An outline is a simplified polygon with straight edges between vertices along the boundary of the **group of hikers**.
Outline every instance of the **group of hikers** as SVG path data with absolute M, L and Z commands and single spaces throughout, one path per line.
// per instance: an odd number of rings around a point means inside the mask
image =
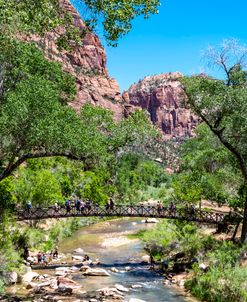
M 71 212 L 72 208 L 75 208 L 77 212 L 82 212 L 88 213 L 92 208 L 96 209 L 100 206 L 96 203 L 92 203 L 89 199 L 83 200 L 75 196 L 73 196 L 65 200 L 65 202 L 64 206 L 66 210 L 67 214 Z M 164 210 L 168 210 L 171 215 L 175 214 L 177 210 L 176 204 L 172 201 L 168 206 L 164 207 L 163 203 L 160 201 L 158 201 L 155 206 L 152 206 L 149 204 L 146 205 L 147 207 L 156 207 L 157 209 L 158 214 L 161 215 L 162 214 Z M 183 203 L 185 204 L 182 204 L 182 208 L 187 212 L 185 213 L 194 214 L 195 212 L 195 206 L 192 204 Z M 114 202 L 112 198 L 109 198 L 105 206 L 105 209 L 109 212 L 113 211 L 113 210 L 115 206 Z M 26 205 L 27 211 L 30 213 L 32 206 L 31 201 L 28 201 Z M 61 207 L 58 203 L 59 202 L 55 202 L 54 207 L 55 212 L 58 212 Z M 139 206 L 144 207 L 143 203 Z
M 24 259 L 32 264 L 41 264 L 46 265 L 54 259 L 58 259 L 58 247 L 57 247 L 49 253 L 44 253 L 40 251 L 39 251 L 36 256 L 31 255 L 29 250 L 28 247 L 25 247 L 24 250 Z
M 85 201 L 78 198 L 74 198 L 76 199 L 69 199 L 65 200 L 65 204 L 66 212 L 69 213 L 71 211 L 72 207 L 75 207 L 78 212 L 80 211 L 82 212 L 86 210 L 89 211 L 92 209 L 92 202 L 89 200 L 85 200 Z M 56 203 L 56 208 L 54 209 L 58 209 L 58 205 Z M 99 205 L 95 204 L 93 204 L 97 206 Z

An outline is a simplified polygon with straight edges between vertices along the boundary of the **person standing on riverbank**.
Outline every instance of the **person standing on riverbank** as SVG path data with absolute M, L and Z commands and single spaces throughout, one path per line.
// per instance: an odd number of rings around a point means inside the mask
M 56 259 L 58 258 L 58 247 L 56 246 L 54 251 L 53 254 L 53 258 Z
M 153 257 L 150 253 L 150 261 L 151 269 L 154 269 L 154 266 L 155 262 Z

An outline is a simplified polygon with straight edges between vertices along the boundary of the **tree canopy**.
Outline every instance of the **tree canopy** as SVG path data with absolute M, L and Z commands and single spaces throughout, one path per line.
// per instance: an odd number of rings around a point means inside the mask
M 239 206 L 242 207 L 244 203 L 241 193 L 243 182 L 241 175 L 234 158 L 231 154 L 220 142 L 213 134 L 207 126 L 207 125 L 203 123 L 196 128 L 196 136 L 188 140 L 181 146 L 179 154 L 180 161 L 178 174 L 174 175 L 172 185 L 174 189 L 174 196 L 181 202 L 185 201 L 190 202 L 197 202 L 203 199 L 211 200 L 218 203 L 219 205 L 226 204 L 236 208 Z
M 245 195 L 246 199 L 244 209 L 244 222 L 242 232 L 242 240 L 247 240 L 247 148 L 247 73 L 244 69 L 244 61 L 247 55 L 247 49 L 238 45 L 233 41 L 229 41 L 224 43 L 222 47 L 218 50 L 210 49 L 209 54 L 209 61 L 223 70 L 226 76 L 224 80 L 212 78 L 205 75 L 194 76 L 185 78 L 181 81 L 184 85 L 187 96 L 187 102 L 198 116 L 207 124 L 209 128 L 227 150 L 231 152 L 232 156 L 234 157 L 243 176 L 245 189 Z
M 64 4 L 70 0 L 22 0 L 18 1 L 14 0 L 0 0 L 0 24 L 1 32 L 7 32 L 14 35 L 19 32 L 30 34 L 36 33 L 43 35 L 47 32 L 54 30 L 61 25 L 65 28 L 65 32 L 60 36 L 63 36 L 63 41 L 68 42 L 75 41 L 79 42 L 80 36 L 84 34 L 84 30 L 80 31 L 78 28 L 74 27 L 73 21 L 70 13 L 66 11 Z M 118 39 L 130 31 L 131 27 L 131 21 L 137 16 L 142 15 L 146 18 L 151 14 L 158 13 L 159 0 L 129 0 L 125 1 L 117 0 L 76 0 L 78 5 L 82 7 L 81 11 L 85 13 L 85 23 L 90 31 L 96 24 L 102 22 L 104 31 L 104 35 L 109 43 L 115 45 Z

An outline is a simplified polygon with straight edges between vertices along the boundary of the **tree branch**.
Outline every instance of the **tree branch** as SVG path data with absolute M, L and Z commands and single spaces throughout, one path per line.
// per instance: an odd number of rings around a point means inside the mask
M 11 162 L 3 171 L 0 175 L 0 181 L 1 181 L 12 174 L 12 172 L 16 169 L 23 163 L 27 160 L 30 159 L 46 157 L 50 157 L 59 156 L 65 157 L 72 160 L 76 160 L 85 161 L 86 159 L 86 157 L 82 156 L 76 156 L 73 154 L 69 152 L 38 152 L 36 153 L 29 153 L 24 155 L 19 158 L 14 162 Z
M 219 130 L 219 129 L 214 128 L 206 118 L 204 115 L 199 112 L 197 112 L 201 118 L 208 126 L 211 130 L 218 138 L 223 145 L 233 154 L 239 163 L 241 171 L 245 180 L 245 181 L 247 185 L 247 167 L 245 163 L 245 161 L 243 157 L 238 150 L 223 137 L 223 134 L 224 128 Z

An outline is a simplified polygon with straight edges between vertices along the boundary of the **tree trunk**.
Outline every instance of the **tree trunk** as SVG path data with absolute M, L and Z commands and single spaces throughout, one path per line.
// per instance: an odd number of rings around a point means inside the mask
M 241 237 L 241 241 L 242 243 L 247 242 L 247 181 L 245 181 L 245 199 L 244 212 L 242 226 Z
M 231 239 L 234 243 L 235 241 L 235 240 L 237 233 L 240 223 L 241 222 L 238 222 L 235 227 L 234 232 Z

